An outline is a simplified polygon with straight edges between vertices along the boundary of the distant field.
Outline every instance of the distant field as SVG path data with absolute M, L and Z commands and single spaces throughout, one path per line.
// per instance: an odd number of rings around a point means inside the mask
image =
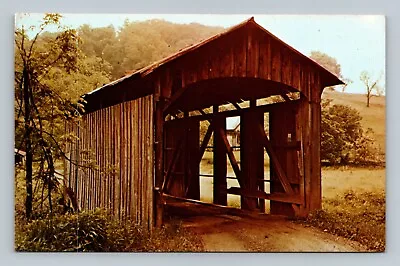
M 331 91 L 325 90 L 323 94 L 323 99 L 332 99 L 334 104 L 339 104 L 348 105 L 358 110 L 363 118 L 362 122 L 363 128 L 371 128 L 374 130 L 376 143 L 378 144 L 383 151 L 385 151 L 385 137 L 386 133 L 385 124 L 385 102 L 386 100 L 384 96 L 371 98 L 370 107 L 366 107 L 366 96 L 362 94 L 340 93 L 341 92 Z

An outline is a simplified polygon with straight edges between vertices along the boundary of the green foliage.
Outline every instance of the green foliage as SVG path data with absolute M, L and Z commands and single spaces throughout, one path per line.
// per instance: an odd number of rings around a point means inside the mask
M 349 106 L 337 104 L 331 105 L 331 100 L 324 100 L 322 104 L 321 133 L 321 160 L 328 162 L 332 165 L 339 164 L 360 164 L 377 163 L 382 160 L 378 157 L 379 151 L 374 147 L 374 143 L 372 137 L 370 137 L 372 133 L 372 128 L 365 131 L 362 127 L 361 122 L 362 118 L 359 112 L 355 109 Z
M 337 77 L 341 78 L 341 65 L 338 63 L 336 59 L 322 52 L 318 51 L 311 51 L 311 53 L 310 58 L 317 62 L 325 68 L 337 76 Z
M 328 232 L 357 241 L 373 251 L 385 251 L 385 191 L 355 193 L 357 192 L 350 190 L 343 195 L 334 199 L 326 200 L 323 203 L 323 210 L 318 210 L 308 216 L 307 222 Z
M 149 252 L 172 251 L 201 251 L 202 244 L 198 237 L 182 228 L 181 223 L 173 222 L 160 229 L 151 233 L 129 222 L 121 223 L 115 220 L 105 212 L 100 210 L 92 212 L 84 212 L 77 214 L 56 215 L 32 221 L 31 223 L 25 225 L 24 221 L 17 221 L 15 231 L 15 247 L 16 251 L 34 251 L 45 252 L 49 251 L 102 252 L 130 252 L 145 251 Z
M 113 80 L 117 79 L 126 74 L 159 60 L 172 54 L 189 45 L 194 44 L 223 30 L 223 28 L 217 27 L 209 27 L 193 23 L 188 25 L 180 24 L 176 24 L 162 20 L 150 20 L 141 22 L 134 22 L 126 21 L 122 27 L 117 31 L 111 26 L 99 28 L 92 28 L 88 25 L 81 26 L 78 30 L 78 34 L 81 40 L 80 48 L 86 56 L 100 58 L 103 62 L 107 62 L 111 67 L 108 72 Z

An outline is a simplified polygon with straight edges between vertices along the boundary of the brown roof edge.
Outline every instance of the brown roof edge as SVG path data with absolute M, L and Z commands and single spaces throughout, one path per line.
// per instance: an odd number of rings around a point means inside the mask
M 303 54 L 277 37 L 273 34 L 260 25 L 254 20 L 254 15 L 248 19 L 236 25 L 229 28 L 223 32 L 217 34 L 197 43 L 184 48 L 177 52 L 169 56 L 140 69 L 131 74 L 122 77 L 105 85 L 94 90 L 86 94 L 87 95 L 93 94 L 102 89 L 106 87 L 112 86 L 121 82 L 134 76 L 138 76 L 143 77 L 151 73 L 156 69 L 161 66 L 174 60 L 185 54 L 198 48 L 220 37 L 228 34 L 233 31 L 238 29 L 248 24 L 248 23 L 252 23 L 268 34 L 291 50 L 305 59 L 308 60 L 322 70 L 325 74 L 327 78 L 328 82 L 326 82 L 325 86 L 330 86 L 344 84 L 346 84 L 338 78 L 338 77 L 322 66 L 307 56 Z

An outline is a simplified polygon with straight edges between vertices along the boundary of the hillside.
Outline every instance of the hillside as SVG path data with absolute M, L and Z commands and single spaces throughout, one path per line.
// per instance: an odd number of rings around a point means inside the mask
M 332 104 L 341 104 L 350 106 L 358 110 L 363 118 L 362 124 L 365 129 L 372 128 L 374 132 L 376 142 L 384 152 L 385 150 L 385 137 L 386 133 L 385 120 L 385 96 L 375 97 L 371 99 L 370 107 L 366 107 L 366 96 L 362 94 L 343 93 L 329 90 L 325 90 L 322 97 L 324 99 L 332 99 Z

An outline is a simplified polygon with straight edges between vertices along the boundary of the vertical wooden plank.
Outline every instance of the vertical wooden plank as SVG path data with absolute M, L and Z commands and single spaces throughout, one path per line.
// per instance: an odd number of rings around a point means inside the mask
M 164 133 L 163 134 L 164 126 L 164 115 L 163 117 L 164 102 L 161 97 L 161 89 L 160 84 L 156 84 L 155 92 L 154 97 L 155 102 L 154 104 L 156 109 L 154 114 L 155 128 L 155 185 L 158 189 L 161 188 L 163 177 L 164 168 L 163 167 L 163 147 L 164 147 L 163 143 Z M 160 227 L 162 225 L 163 207 L 161 198 L 157 197 L 156 210 L 157 215 L 156 216 L 156 227 Z
M 116 136 L 115 127 L 115 106 L 112 106 L 110 112 L 111 118 L 110 116 L 111 125 L 110 129 L 111 147 L 112 147 L 111 154 L 112 159 L 111 160 L 114 169 L 112 176 L 112 182 L 111 180 L 112 185 L 111 200 L 112 207 L 111 212 L 114 217 L 116 214 L 116 184 L 117 166 L 116 155 L 116 151 L 115 134 Z
M 98 198 L 99 200 L 98 192 L 99 190 L 98 185 L 98 181 L 100 177 L 101 166 L 100 157 L 99 159 L 100 152 L 99 133 L 99 113 L 97 110 L 95 113 L 95 118 L 96 124 L 95 128 L 96 134 L 95 132 L 96 138 L 96 163 L 98 167 L 94 181 L 94 206 L 92 207 L 96 208 L 98 205 Z
M 278 110 L 271 111 L 269 115 L 270 123 L 269 128 L 271 145 L 278 148 L 275 151 L 276 156 L 286 176 L 290 183 L 294 182 L 289 174 L 292 171 L 288 169 L 298 166 L 288 163 L 288 151 L 285 147 L 287 143 L 288 134 L 294 135 L 293 131 L 294 125 L 294 115 L 289 108 L 283 106 Z M 295 214 L 292 204 L 274 201 L 271 201 L 271 214 L 277 214 L 281 215 L 294 216 Z M 279 180 L 277 170 L 271 162 L 270 166 L 271 184 L 271 193 L 283 193 L 286 191 Z M 292 184 L 290 184 L 289 188 L 293 188 Z
M 247 51 L 246 62 L 247 60 L 246 67 L 247 77 L 252 77 L 257 78 L 259 75 L 259 42 L 257 33 L 255 28 L 252 27 L 248 29 L 247 36 Z
M 154 126 L 153 116 L 154 110 L 153 101 L 153 97 L 154 96 L 150 95 L 148 100 L 149 112 L 148 111 L 149 126 L 150 134 L 148 134 L 147 139 L 147 145 L 149 153 L 148 154 L 147 160 L 149 175 L 148 179 L 148 183 L 149 189 L 148 187 L 149 203 L 149 229 L 152 230 L 154 222 L 153 224 L 154 217 L 153 213 L 154 207 L 153 203 L 154 201 L 153 196 L 153 192 L 154 182 L 153 184 L 154 177 L 153 172 L 154 174 L 154 167 L 153 163 L 154 159 L 154 153 L 152 149 L 151 148 L 154 142 L 153 138 Z
M 124 199 L 125 201 L 124 195 L 124 191 L 125 167 L 124 146 L 125 139 L 124 138 L 124 105 L 122 102 L 120 105 L 119 121 L 120 133 L 119 143 L 120 151 L 119 155 L 120 157 L 120 202 L 119 206 L 120 218 L 122 221 L 124 218 Z
M 227 172 L 227 157 L 223 140 L 218 136 L 220 136 L 219 131 L 222 129 L 225 133 L 226 129 L 226 119 L 222 116 L 214 117 L 213 121 L 214 129 L 214 133 L 213 144 L 214 148 L 213 157 L 213 171 L 214 175 L 213 184 L 213 202 L 216 204 L 227 205 L 227 184 L 226 180 Z M 216 114 L 218 113 L 218 106 L 213 106 L 213 113 Z
M 85 115 L 84 118 L 84 123 L 85 123 L 84 127 L 84 131 L 85 133 L 83 137 L 84 137 L 85 147 L 85 164 L 86 166 L 89 158 L 89 154 L 88 152 L 90 148 L 89 143 L 89 124 L 88 126 L 89 121 L 89 117 Z M 84 171 L 84 175 L 85 183 L 84 190 L 85 196 L 84 195 L 85 202 L 84 200 L 85 209 L 88 209 L 88 194 L 89 190 L 88 181 L 89 169 L 85 168 Z
M 306 202 L 305 207 L 305 213 L 309 212 L 310 210 L 311 197 L 312 193 L 311 188 L 311 167 L 312 162 L 311 158 L 311 142 L 312 138 L 311 133 L 311 105 L 310 107 L 311 98 L 309 93 L 310 91 L 310 81 L 309 70 L 308 66 L 303 64 L 301 71 L 302 85 L 303 95 L 303 99 L 301 103 L 301 107 L 303 110 L 303 127 L 304 157 L 304 182 L 305 198 Z
M 280 46 L 277 42 L 276 40 L 272 40 L 271 38 L 271 52 L 272 62 L 271 75 L 271 79 L 277 82 L 281 82 L 282 63 L 281 56 L 281 51 Z
M 135 144 L 133 146 L 133 172 L 134 170 L 133 179 L 133 204 L 132 211 L 133 215 L 135 218 L 135 223 L 137 223 L 137 201 L 138 195 L 137 186 L 138 178 L 139 172 L 138 174 L 139 166 L 139 158 L 137 152 L 138 148 L 137 146 L 139 142 L 138 141 L 138 120 L 137 107 L 136 100 L 133 105 L 134 120 L 133 121 L 133 140 Z
M 103 138 L 103 157 L 105 170 L 105 174 L 103 176 L 103 201 L 102 208 L 107 208 L 108 206 L 108 179 L 109 165 L 109 161 L 107 155 L 108 150 L 107 149 L 107 143 L 108 139 L 107 132 L 107 126 L 108 122 L 107 117 L 107 108 L 103 108 L 103 126 L 102 130 Z
M 104 159 L 104 140 L 105 136 L 104 135 L 104 127 L 105 119 L 104 115 L 105 109 L 101 109 L 99 113 L 100 124 L 99 131 L 100 139 L 99 137 L 100 145 L 100 153 L 101 171 L 99 181 L 99 185 L 100 187 L 98 192 L 99 194 L 99 202 L 98 206 L 99 208 L 103 208 L 104 204 L 104 198 L 105 194 L 104 193 L 105 189 L 104 184 L 106 167 L 106 163 Z
M 254 132 L 257 132 L 258 126 L 259 121 L 256 120 L 258 113 L 254 112 L 246 112 L 241 115 L 240 120 L 240 143 L 241 147 L 240 152 L 241 165 L 241 169 L 242 179 L 244 183 L 244 188 L 248 191 L 253 192 L 257 191 L 257 179 L 261 178 L 260 173 L 260 166 L 263 170 L 263 160 L 261 164 L 259 158 L 264 156 L 263 146 L 259 144 L 262 143 L 254 136 Z M 241 208 L 247 210 L 253 210 L 253 211 L 257 209 L 257 199 L 241 196 Z M 254 103 L 251 101 L 251 107 L 254 107 Z
M 149 151 L 149 147 L 145 144 L 147 144 L 146 140 L 149 134 L 150 134 L 148 126 L 149 126 L 148 114 L 147 111 L 147 97 L 143 98 L 142 99 L 143 113 L 144 129 L 145 131 L 143 136 L 142 145 L 144 146 L 143 150 L 144 150 L 143 158 L 144 171 L 143 188 L 144 188 L 143 194 L 144 202 L 143 222 L 143 226 L 147 228 L 148 220 L 149 202 L 150 198 L 148 196 L 148 191 L 149 189 L 147 185 L 148 185 L 147 179 L 149 178 L 149 174 L 147 164 L 148 166 L 147 155 Z
M 192 120 L 189 125 L 188 132 L 188 154 L 187 159 L 188 157 L 189 175 L 189 181 L 187 189 L 187 197 L 191 199 L 200 200 L 200 181 L 199 177 L 200 167 L 197 154 L 199 153 L 200 135 L 200 125 L 199 121 Z
M 103 203 L 103 189 L 104 191 L 103 183 L 103 179 L 105 167 L 104 165 L 103 154 L 104 145 L 103 143 L 104 135 L 103 137 L 104 119 L 103 117 L 104 109 L 100 109 L 98 114 L 99 118 L 99 151 L 100 169 L 101 169 L 98 182 L 99 187 L 98 190 L 98 195 L 99 199 L 98 202 L 97 207 L 101 208 Z
M 126 145 L 127 147 L 126 128 L 126 104 L 125 102 L 121 104 L 122 111 L 121 116 L 122 121 L 121 126 L 121 133 L 122 137 L 121 142 L 122 140 L 121 146 L 122 148 L 121 153 L 122 159 L 121 170 L 123 174 L 121 183 L 122 189 L 122 209 L 123 217 L 122 215 L 124 222 L 126 219 L 126 206 L 127 202 L 126 195 L 127 190 L 126 186 L 127 174 L 126 169 L 127 171 L 127 152 Z
M 91 157 L 91 153 L 92 149 L 91 142 L 92 138 L 91 131 L 91 115 L 89 114 L 87 114 L 87 124 L 86 129 L 88 132 L 88 141 L 87 139 L 88 145 L 88 159 L 92 158 Z M 90 177 L 92 173 L 92 169 L 88 169 L 88 172 L 86 177 L 87 181 L 87 209 L 91 210 L 90 209 Z
M 111 153 L 112 149 L 111 144 L 111 136 L 110 132 L 111 124 L 111 116 L 110 118 L 111 107 L 107 107 L 107 113 L 106 117 L 107 121 L 107 127 L 106 131 L 107 137 L 107 158 L 109 166 L 109 172 L 107 178 L 107 188 L 108 186 L 107 193 L 107 208 L 109 213 L 111 213 L 111 207 L 112 209 L 111 203 L 112 185 L 111 181 L 112 173 L 112 158 Z
M 245 30 L 239 30 L 235 33 L 234 37 L 237 41 L 237 45 L 235 45 L 233 49 L 234 59 L 234 76 L 237 77 L 245 77 L 246 75 L 246 69 L 247 41 L 247 34 Z
M 301 81 L 300 72 L 300 63 L 296 60 L 298 59 L 292 59 L 296 61 L 293 61 L 292 64 L 292 77 L 290 85 L 295 88 L 299 90 L 300 90 L 301 84 L 300 86 Z
M 282 82 L 286 84 L 291 85 L 292 77 L 292 70 L 293 72 L 292 61 L 291 54 L 290 54 L 288 49 L 286 48 L 281 48 L 282 60 L 282 75 L 281 73 L 282 78 Z
M 271 69 L 272 65 L 271 50 L 271 38 L 267 36 L 264 36 L 260 39 L 259 44 L 259 77 L 262 78 L 269 80 L 271 79 L 271 73 L 272 73 Z
M 142 141 L 144 133 L 143 130 L 143 116 L 141 103 L 140 99 L 137 100 L 138 110 L 138 114 L 139 120 L 138 118 L 139 137 L 138 141 L 139 141 L 138 149 L 139 163 L 139 168 L 138 189 L 138 220 L 139 224 L 142 224 L 143 220 L 143 177 L 144 179 L 143 172 L 143 150 Z
M 311 136 L 312 141 L 311 146 L 311 188 L 312 192 L 310 204 L 310 210 L 320 209 L 322 208 L 322 204 L 321 197 L 322 199 L 321 182 L 321 161 L 320 156 L 321 134 L 321 114 L 320 95 L 321 87 L 319 77 L 316 72 L 311 72 L 310 88 L 312 97 L 311 106 Z
M 127 110 L 126 114 L 127 116 L 127 126 L 126 124 L 127 130 L 127 181 L 127 200 L 126 211 L 128 219 L 131 219 L 130 207 L 131 205 L 131 175 L 132 177 L 131 168 L 132 161 L 131 152 L 132 141 L 131 136 L 131 123 L 132 113 L 131 106 L 132 102 L 130 101 L 131 102 L 126 102 Z
M 297 162 L 299 174 L 299 193 L 301 200 L 302 198 L 302 203 L 300 206 L 301 215 L 305 214 L 305 196 L 304 163 L 304 138 L 303 133 L 304 121 L 303 116 L 304 118 L 304 112 L 302 104 L 299 104 L 301 105 L 296 107 L 296 140 L 301 142 L 300 143 L 300 149 L 297 153 Z M 301 99 L 305 99 L 301 95 Z
M 114 115 L 115 121 L 115 136 L 114 140 L 115 146 L 115 154 L 116 166 L 118 170 L 115 180 L 115 210 L 116 216 L 117 216 L 119 220 L 121 218 L 120 207 L 120 186 L 121 174 L 120 167 L 121 163 L 120 148 L 120 138 L 121 140 L 120 131 L 120 117 L 121 113 L 120 104 L 116 106 Z
M 81 181 L 80 183 L 79 167 L 77 166 L 75 167 L 76 183 L 76 192 L 79 209 L 80 208 L 82 207 L 81 202 L 81 197 L 80 193 L 81 193 L 80 187 Z M 76 151 L 77 165 L 79 165 L 81 160 L 80 159 L 80 137 L 80 127 L 81 123 L 79 120 L 77 128 L 77 136 L 78 138 L 76 147 Z

